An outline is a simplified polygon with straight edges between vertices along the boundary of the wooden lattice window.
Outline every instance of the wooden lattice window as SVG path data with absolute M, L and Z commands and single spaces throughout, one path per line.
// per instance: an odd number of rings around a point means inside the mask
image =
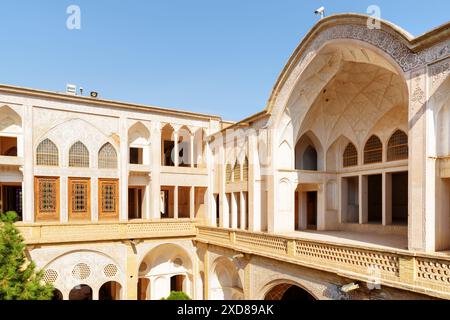
M 397 130 L 391 137 L 388 143 L 388 147 L 387 158 L 388 161 L 394 161 L 408 159 L 408 138 L 407 134 L 400 130 Z
M 84 168 L 89 168 L 89 152 L 85 145 L 82 143 L 78 141 L 73 145 L 72 146 L 69 151 L 69 167 Z
M 248 162 L 248 158 L 246 157 L 244 161 L 243 168 L 243 180 L 246 181 L 248 180 L 248 169 L 249 165 Z
M 116 164 L 118 163 L 117 158 L 117 153 L 115 149 L 110 143 L 105 143 L 99 151 L 98 158 L 98 167 L 101 169 L 117 169 L 118 165 Z
M 44 139 L 38 146 L 36 152 L 36 164 L 39 166 L 58 166 L 59 164 L 59 155 L 58 150 L 56 146 L 51 140 L 47 139 Z
M 99 219 L 105 219 L 109 220 L 118 218 L 118 211 L 119 199 L 118 180 L 112 179 L 99 179 Z
M 369 139 L 366 144 L 364 150 L 364 164 L 369 164 L 378 163 L 382 162 L 382 156 L 383 148 L 381 140 L 376 136 L 374 135 L 369 138 Z
M 351 143 L 349 143 L 345 149 L 343 156 L 343 167 L 348 168 L 346 167 L 350 167 L 357 166 L 358 162 L 358 155 L 356 147 Z
M 53 177 L 35 177 L 35 201 L 36 221 L 59 221 L 59 178 Z
M 72 220 L 90 220 L 90 179 L 69 178 L 69 218 Z
M 233 174 L 233 172 L 231 164 L 227 164 L 226 167 L 226 183 L 231 183 L 232 178 Z
M 234 167 L 233 173 L 234 179 L 234 181 L 239 182 L 237 181 L 241 181 L 241 166 L 237 161 Z

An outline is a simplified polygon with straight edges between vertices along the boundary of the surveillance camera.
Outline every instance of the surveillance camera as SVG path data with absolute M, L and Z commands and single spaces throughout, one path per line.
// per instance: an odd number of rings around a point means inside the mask
M 318 8 L 315 12 L 315 14 L 323 14 L 325 10 L 325 7 L 321 6 L 323 7 Z

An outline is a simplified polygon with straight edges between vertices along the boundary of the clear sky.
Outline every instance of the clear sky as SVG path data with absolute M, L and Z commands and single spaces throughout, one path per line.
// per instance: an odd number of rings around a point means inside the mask
M 381 16 L 405 29 L 414 35 L 419 35 L 450 20 L 450 0 L 322 0 L 140 0 L 38 0 L 2 0 L 0 4 L 0 83 L 63 92 L 67 82 L 85 87 L 85 92 L 96 90 L 104 98 L 221 115 L 225 120 L 239 120 L 264 108 L 276 79 L 296 46 L 319 18 L 312 12 L 323 4 L 327 8 L 327 14 L 349 12 L 366 13 L 368 5 L 377 4 L 381 9 Z M 81 30 L 68 30 L 66 8 L 74 3 L 81 8 Z

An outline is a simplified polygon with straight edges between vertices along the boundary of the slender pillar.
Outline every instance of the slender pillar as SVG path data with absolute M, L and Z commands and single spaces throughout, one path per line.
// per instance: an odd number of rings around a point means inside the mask
M 162 153 L 161 132 L 161 124 L 158 122 L 152 122 L 151 127 L 152 127 L 151 144 L 151 160 L 152 172 L 150 178 L 150 195 L 149 199 L 150 203 L 149 208 L 149 213 L 148 215 L 150 219 L 160 219 L 160 214 L 161 210 L 160 205 L 160 178 Z
M 194 135 L 191 134 L 189 137 L 190 141 L 189 140 L 190 144 L 190 165 L 193 169 L 194 165 Z
M 175 186 L 174 189 L 174 219 L 178 219 L 179 215 L 178 200 L 178 195 L 179 189 L 178 191 L 178 186 Z
M 91 202 L 91 208 L 90 206 L 91 212 L 91 217 L 92 221 L 97 222 L 99 219 L 98 209 L 98 205 L 94 205 L 99 203 L 98 202 L 98 178 L 94 177 L 95 178 L 91 178 L 91 196 L 90 194 Z
M 178 131 L 175 131 L 174 134 L 174 163 L 175 167 L 178 167 L 179 165 L 179 140 L 179 135 Z
M 237 229 L 237 223 L 238 209 L 237 204 L 236 193 L 232 192 L 234 193 L 231 193 L 231 228 L 233 229 Z
M 245 196 L 244 192 L 240 192 L 239 194 L 240 200 L 240 229 L 245 230 L 247 229 L 247 218 L 248 214 L 247 211 L 247 207 L 246 202 L 247 204 L 247 199 Z
M 70 199 L 68 199 L 68 178 L 65 176 L 61 177 L 60 178 L 60 222 L 62 223 L 66 223 L 69 221 L 68 212 L 69 208 L 68 201 L 70 201 Z

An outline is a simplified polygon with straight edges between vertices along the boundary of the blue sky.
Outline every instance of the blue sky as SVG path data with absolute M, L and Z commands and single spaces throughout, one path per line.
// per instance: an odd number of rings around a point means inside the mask
M 0 37 L 2 45 L 0 52 L 0 83 L 29 87 L 53 91 L 64 91 L 66 82 L 85 87 L 85 91 L 96 90 L 104 98 L 221 115 L 226 120 L 238 120 L 260 111 L 264 108 L 273 86 L 285 63 L 302 38 L 318 19 L 312 12 L 323 4 L 327 9 L 327 14 L 349 12 L 365 13 L 370 4 L 380 5 L 382 18 L 397 24 L 414 35 L 419 35 L 449 20 L 450 4 L 448 0 L 422 1 L 386 0 L 330 0 L 326 1 L 310 0 L 189 0 L 108 0 L 42 0 L 38 1 L 2 0 L 0 6 Z M 81 8 L 81 30 L 68 30 L 66 8 L 74 3 Z

